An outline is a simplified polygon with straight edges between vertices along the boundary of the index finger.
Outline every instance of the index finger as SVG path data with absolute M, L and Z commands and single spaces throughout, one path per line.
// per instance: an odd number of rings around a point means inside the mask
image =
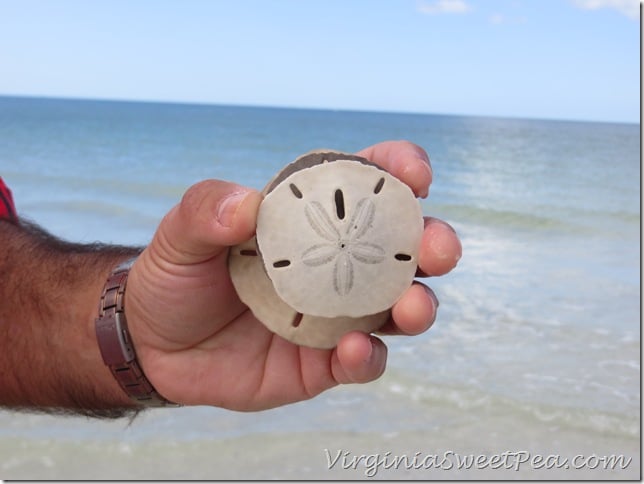
M 428 155 L 419 145 L 406 141 L 386 141 L 366 148 L 356 153 L 381 167 L 409 186 L 417 197 L 426 198 L 429 192 L 429 187 L 432 181 L 432 170 Z

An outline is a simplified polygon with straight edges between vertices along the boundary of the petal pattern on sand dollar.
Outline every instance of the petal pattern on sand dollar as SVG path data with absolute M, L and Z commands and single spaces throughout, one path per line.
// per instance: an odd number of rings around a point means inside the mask
M 352 258 L 359 262 L 367 264 L 376 264 L 385 261 L 385 251 L 380 245 L 357 240 L 368 232 L 373 223 L 375 216 L 375 204 L 367 198 L 363 198 L 357 203 L 349 224 L 346 229 L 346 237 L 341 237 L 340 233 L 341 229 L 336 226 L 320 202 L 312 201 L 305 205 L 305 216 L 311 228 L 323 239 L 330 242 L 315 244 L 302 252 L 301 259 L 304 264 L 311 267 L 318 267 L 334 261 L 333 274 L 333 287 L 338 295 L 345 296 L 350 292 L 354 283 L 354 270 Z
M 305 206 L 305 215 L 309 224 L 319 236 L 329 241 L 335 241 L 339 239 L 340 235 L 323 206 L 318 201 L 312 201 Z
M 362 242 L 355 242 L 351 244 L 351 255 L 358 261 L 369 264 L 374 264 L 382 262 L 385 257 L 385 252 L 383 248 L 375 244 Z
M 306 265 L 314 267 L 322 265 L 330 262 L 338 255 L 338 249 L 336 244 L 316 244 L 305 251 L 302 255 L 302 260 Z
M 342 252 L 337 257 L 334 268 L 334 288 L 339 295 L 344 296 L 348 294 L 353 286 L 353 265 L 350 257 L 347 252 Z
M 375 205 L 371 200 L 364 198 L 357 203 L 355 212 L 352 217 L 349 225 L 345 234 L 352 240 L 356 240 L 363 236 L 369 229 L 372 225 L 375 215 Z

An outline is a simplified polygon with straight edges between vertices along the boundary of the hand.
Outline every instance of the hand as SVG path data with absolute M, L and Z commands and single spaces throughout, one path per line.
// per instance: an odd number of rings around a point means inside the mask
M 361 383 L 377 379 L 385 369 L 387 353 L 385 344 L 377 337 L 355 331 L 345 335 L 333 351 L 297 346 L 270 332 L 239 299 L 231 282 L 227 265 L 228 247 L 253 237 L 261 194 L 238 185 L 216 180 L 207 180 L 191 187 L 179 203 L 164 217 L 151 243 L 140 256 L 130 272 L 125 304 L 129 327 L 139 359 L 148 378 L 163 396 L 180 404 L 210 405 L 239 410 L 259 410 L 310 398 L 340 383 Z M 357 153 L 385 169 L 405 183 L 420 197 L 426 197 L 433 177 L 427 154 L 419 147 L 403 141 L 380 143 Z M 392 309 L 392 319 L 382 328 L 381 333 L 415 335 L 427 330 L 435 319 L 438 302 L 432 290 L 415 281 Z M 419 259 L 419 274 L 437 276 L 450 272 L 461 256 L 461 245 L 453 229 L 445 223 L 433 218 L 426 218 Z

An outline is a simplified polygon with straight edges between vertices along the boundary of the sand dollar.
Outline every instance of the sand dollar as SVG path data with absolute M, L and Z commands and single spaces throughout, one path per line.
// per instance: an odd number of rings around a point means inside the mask
M 231 278 L 241 299 L 270 330 L 297 344 L 321 348 L 332 348 L 345 333 L 355 330 L 372 333 L 388 320 L 390 308 L 411 283 L 415 273 L 423 223 L 420 205 L 409 188 L 394 177 L 362 158 L 352 155 L 325 151 L 306 154 L 284 168 L 264 188 L 265 199 L 260 207 L 256 237 L 231 249 L 229 259 Z
M 418 251 L 423 228 L 422 210 L 410 188 L 386 172 L 372 165 L 353 160 L 335 160 L 295 171 L 274 187 L 266 196 L 260 207 L 257 225 L 257 241 L 267 273 L 281 299 L 298 312 L 323 317 L 359 317 L 389 309 L 409 286 L 416 272 Z

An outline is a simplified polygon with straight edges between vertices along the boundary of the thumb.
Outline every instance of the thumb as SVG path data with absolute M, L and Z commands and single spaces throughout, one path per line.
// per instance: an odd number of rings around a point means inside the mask
M 236 184 L 218 180 L 205 180 L 190 187 L 183 196 L 181 202 L 172 209 L 162 220 L 151 244 L 159 256 L 167 262 L 180 265 L 200 263 L 215 257 L 228 247 L 242 242 L 251 238 L 255 231 L 258 208 L 262 198 L 259 192 Z

